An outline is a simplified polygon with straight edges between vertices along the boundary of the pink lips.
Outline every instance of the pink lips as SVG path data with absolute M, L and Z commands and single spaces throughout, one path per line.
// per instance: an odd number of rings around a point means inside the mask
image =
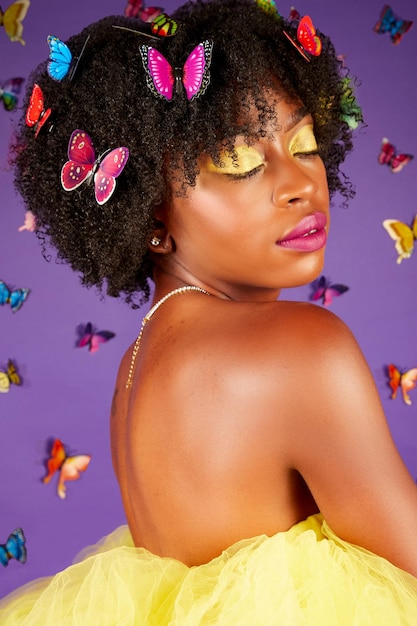
M 312 252 L 320 249 L 326 244 L 327 236 L 325 228 L 327 223 L 327 218 L 325 214 L 321 212 L 317 212 L 302 219 L 294 229 L 282 240 L 277 241 L 275 245 L 303 252 Z

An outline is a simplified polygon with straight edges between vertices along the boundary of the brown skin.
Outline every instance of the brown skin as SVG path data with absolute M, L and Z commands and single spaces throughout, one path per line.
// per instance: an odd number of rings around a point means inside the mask
M 113 460 L 130 529 L 136 545 L 194 566 L 209 561 L 239 539 L 284 531 L 319 509 L 338 536 L 375 552 L 417 577 L 417 490 L 392 441 L 372 377 L 357 344 L 346 326 L 328 311 L 307 303 L 275 302 L 281 288 L 310 282 L 322 272 L 324 248 L 311 252 L 292 251 L 277 244 L 307 215 L 321 212 L 328 216 L 328 195 L 324 167 L 319 157 L 293 151 L 293 137 L 312 120 L 295 116 L 298 105 L 280 101 L 276 106 L 281 125 L 271 139 L 262 139 L 254 147 L 262 156 L 262 165 L 253 176 L 235 181 L 222 173 L 210 171 L 204 162 L 195 187 L 157 212 L 161 227 L 155 232 L 162 240 L 155 252 L 155 302 L 171 290 L 189 283 L 205 288 L 212 296 L 194 292 L 172 297 L 160 308 L 144 330 L 131 390 L 125 388 L 131 357 L 130 347 L 120 365 L 112 409 L 111 429 Z

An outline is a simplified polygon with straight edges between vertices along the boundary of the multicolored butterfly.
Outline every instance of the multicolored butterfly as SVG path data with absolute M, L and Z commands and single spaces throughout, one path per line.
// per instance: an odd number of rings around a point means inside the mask
M 97 351 L 101 343 L 105 343 L 114 337 L 115 337 L 115 333 L 106 330 L 100 331 L 94 330 L 93 325 L 89 321 L 81 330 L 81 337 L 77 343 L 77 347 L 83 347 L 88 346 L 89 351 L 93 353 Z
M 25 42 L 22 38 L 23 26 L 22 22 L 26 15 L 30 4 L 30 0 L 16 0 L 3 12 L 0 7 L 0 25 L 4 26 L 7 35 L 12 42 L 18 41 L 25 46 Z
M 145 22 L 152 22 L 164 9 L 160 7 L 149 7 L 145 8 L 143 0 L 128 0 L 127 4 L 124 11 L 124 15 L 128 17 L 137 17 L 141 20 Z
M 183 68 L 173 68 L 161 52 L 151 46 L 141 45 L 140 50 L 144 68 L 147 75 L 146 80 L 149 88 L 155 96 L 162 98 L 168 101 L 172 100 L 174 92 L 181 93 L 183 87 L 186 93 L 186 97 L 190 101 L 204 94 L 210 82 L 209 70 L 213 45 L 211 41 L 205 40 L 194 48 L 185 61 Z
M 30 289 L 26 288 L 20 288 L 15 290 L 11 290 L 3 281 L 0 281 L 0 305 L 9 304 L 13 313 L 19 310 L 30 293 Z
M 380 19 L 375 25 L 373 29 L 376 33 L 380 34 L 389 33 L 392 44 L 398 44 L 401 40 L 404 34 L 407 33 L 413 24 L 413 21 L 408 20 L 404 20 L 395 15 L 389 5 L 384 5 L 380 15 Z
M 0 544 L 0 563 L 6 567 L 12 558 L 23 564 L 26 562 L 27 555 L 26 544 L 26 540 L 22 528 L 16 528 L 9 536 L 5 544 Z
M 387 138 L 383 138 L 382 143 L 382 147 L 380 153 L 378 157 L 378 162 L 381 164 L 387 164 L 390 168 L 393 173 L 397 173 L 407 164 L 414 158 L 413 155 L 402 153 L 395 153 L 395 147 L 391 144 Z
M 67 456 L 65 448 L 61 440 L 57 438 L 53 441 L 49 457 L 46 463 L 47 467 L 47 475 L 42 479 L 44 483 L 48 483 L 56 472 L 59 471 L 59 476 L 57 488 L 57 494 L 62 499 L 66 499 L 66 489 L 65 482 L 78 479 L 80 476 L 80 472 L 84 472 L 87 468 L 91 459 L 90 455 Z
M 24 224 L 18 228 L 19 233 L 25 230 L 26 230 L 30 232 L 34 232 L 36 229 L 36 216 L 31 212 L 33 211 L 26 211 L 25 213 Z
M 310 59 L 306 52 L 313 56 L 318 56 L 321 54 L 322 44 L 320 37 L 316 34 L 316 30 L 309 16 L 303 16 L 300 21 L 297 28 L 297 38 L 298 42 L 294 40 L 292 36 L 284 30 L 282 31 L 287 38 L 296 48 L 305 60 L 310 61 Z
M 256 4 L 264 11 L 268 14 L 273 16 L 276 17 L 280 17 L 280 16 L 278 12 L 276 4 L 274 0 L 256 0 Z
M 178 29 L 178 23 L 172 18 L 165 13 L 160 13 L 151 23 L 151 30 L 153 34 L 159 37 L 169 37 L 175 35 Z
M 417 216 L 416 214 L 411 228 L 406 224 L 400 221 L 392 219 L 387 219 L 383 221 L 383 226 L 390 236 L 395 242 L 395 248 L 398 253 L 397 263 L 400 264 L 403 259 L 410 258 L 414 248 L 414 240 L 417 239 Z
M 74 76 L 83 53 L 90 37 L 88 36 L 78 57 L 73 57 L 72 53 L 67 45 L 57 37 L 49 35 L 47 39 L 50 51 L 47 69 L 49 76 L 53 79 L 59 81 L 63 80 L 68 75 L 69 80 L 72 80 Z
M 4 108 L 8 111 L 12 111 L 16 107 L 18 99 L 17 97 L 21 90 L 21 86 L 24 80 L 23 78 L 13 78 L 2 84 L 0 84 L 0 98 L 3 102 Z
M 403 399 L 407 405 L 411 405 L 412 402 L 408 392 L 415 388 L 417 383 L 417 368 L 413 368 L 407 371 L 401 373 L 395 365 L 389 363 L 388 367 L 389 385 L 392 390 L 391 399 L 395 399 L 399 388 L 401 388 Z
M 93 177 L 95 188 L 95 196 L 98 204 L 102 205 L 109 200 L 115 190 L 116 179 L 123 171 L 129 156 L 129 150 L 125 147 L 116 148 L 95 159 L 95 151 L 91 139 L 85 131 L 78 129 L 71 134 L 68 147 L 68 160 L 63 166 L 61 172 L 61 182 L 65 191 L 72 191 L 77 188 L 85 181 Z
M 44 104 L 44 96 L 41 87 L 35 83 L 33 87 L 26 113 L 25 120 L 27 127 L 33 127 L 35 131 L 35 138 L 37 137 L 41 129 L 48 119 L 52 112 L 51 108 L 45 109 Z
M 18 386 L 21 385 L 21 379 L 18 373 L 15 365 L 11 359 L 9 359 L 7 368 L 6 372 L 0 370 L 0 393 L 5 393 L 9 392 L 11 384 L 14 384 Z
M 319 280 L 316 282 L 315 289 L 311 297 L 311 301 L 316 301 L 321 299 L 323 306 L 329 306 L 332 302 L 334 297 L 338 297 L 350 289 L 347 286 L 342 284 L 331 284 L 329 280 L 327 280 L 325 276 L 321 276 Z

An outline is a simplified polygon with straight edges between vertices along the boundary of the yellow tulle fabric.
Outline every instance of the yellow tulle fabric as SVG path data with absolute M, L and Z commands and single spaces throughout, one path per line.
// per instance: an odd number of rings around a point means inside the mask
M 384 559 L 341 540 L 330 530 L 320 515 L 315 515 L 272 537 L 262 536 L 238 542 L 208 564 L 190 568 L 175 559 L 158 557 L 143 549 L 134 547 L 127 526 L 117 529 L 98 544 L 83 551 L 78 562 L 55 576 L 30 583 L 12 593 L 0 602 L 0 625 L 7 626 L 18 624 L 22 626 L 132 626 L 186 626 L 209 625 L 254 626 L 417 626 L 417 579 L 397 568 Z

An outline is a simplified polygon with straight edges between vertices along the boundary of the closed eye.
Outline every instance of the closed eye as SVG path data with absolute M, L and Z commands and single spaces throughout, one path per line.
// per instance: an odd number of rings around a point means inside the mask
M 246 172 L 232 173 L 228 173 L 224 175 L 229 179 L 236 181 L 241 180 L 248 179 L 254 176 L 255 176 L 263 170 L 264 166 L 264 164 L 263 163 L 258 166 Z

